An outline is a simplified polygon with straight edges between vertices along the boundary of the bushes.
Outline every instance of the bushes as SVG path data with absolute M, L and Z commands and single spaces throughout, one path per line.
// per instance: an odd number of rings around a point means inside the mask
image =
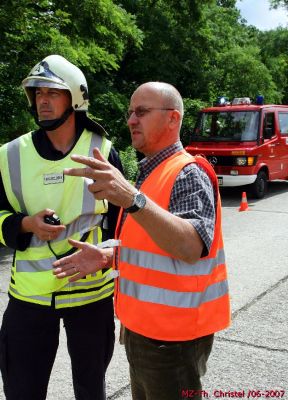
M 130 146 L 129 146 L 123 151 L 119 151 L 120 157 L 123 165 L 124 171 L 125 178 L 132 182 L 135 182 L 137 173 L 138 167 L 137 157 L 135 149 Z

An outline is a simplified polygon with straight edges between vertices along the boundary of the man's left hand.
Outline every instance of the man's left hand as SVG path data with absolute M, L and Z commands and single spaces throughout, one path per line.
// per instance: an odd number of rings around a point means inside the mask
M 58 260 L 53 263 L 54 271 L 53 269 L 53 274 L 59 279 L 67 277 L 71 277 L 68 282 L 73 282 L 83 278 L 87 275 L 94 273 L 103 268 L 110 267 L 112 263 L 113 249 L 100 249 L 93 245 L 88 243 L 69 239 L 69 243 L 74 247 L 80 250 L 69 256 L 64 257 Z

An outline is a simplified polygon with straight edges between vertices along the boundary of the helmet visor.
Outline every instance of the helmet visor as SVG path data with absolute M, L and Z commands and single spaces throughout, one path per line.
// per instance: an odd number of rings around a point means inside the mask
M 61 89 L 65 90 L 69 90 L 65 84 L 63 83 L 58 83 L 54 81 L 44 79 L 34 78 L 26 78 L 22 83 L 23 87 L 29 88 L 30 87 L 45 87 Z

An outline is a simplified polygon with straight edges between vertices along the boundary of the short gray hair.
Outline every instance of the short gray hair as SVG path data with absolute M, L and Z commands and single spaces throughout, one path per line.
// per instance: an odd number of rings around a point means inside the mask
M 168 83 L 155 81 L 157 82 L 148 82 L 144 85 L 150 86 L 151 88 L 156 90 L 161 93 L 162 98 L 164 103 L 163 106 L 167 108 L 171 108 L 175 109 L 179 111 L 181 116 L 181 120 L 183 119 L 184 111 L 184 107 L 182 97 L 177 89 L 172 85 Z

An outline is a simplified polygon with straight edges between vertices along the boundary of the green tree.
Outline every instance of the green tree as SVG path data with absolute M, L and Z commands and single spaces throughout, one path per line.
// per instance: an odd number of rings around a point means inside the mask
M 185 98 L 183 99 L 184 105 L 184 116 L 181 131 L 181 140 L 184 146 L 188 145 L 191 139 L 191 136 L 193 128 L 196 122 L 197 117 L 200 110 L 206 106 L 207 106 L 207 103 L 199 99 L 189 99 Z
M 200 106 L 212 104 L 219 95 L 253 97 L 260 91 L 271 102 L 287 101 L 287 29 L 263 32 L 247 25 L 236 8 L 236 0 L 135 0 L 85 0 L 81 1 L 47 0 L 2 0 L 0 11 L 0 104 L 1 108 L 0 123 L 0 143 L 26 132 L 32 121 L 27 111 L 27 103 L 20 84 L 34 64 L 49 54 L 61 54 L 80 67 L 86 75 L 91 99 L 89 111 L 106 129 L 119 149 L 124 150 L 131 142 L 124 115 L 128 106 L 130 96 L 138 85 L 146 81 L 155 80 L 167 81 L 176 86 L 184 98 L 186 111 L 182 131 L 184 143 L 188 138 Z M 271 4 L 275 6 L 288 2 L 271 0 Z
M 153 1 L 141 0 L 136 1 L 125 0 L 121 1 L 127 10 L 135 15 L 138 27 L 144 32 L 143 45 L 141 49 L 132 49 L 126 55 L 117 74 L 119 82 L 126 84 L 125 89 L 130 90 L 139 84 L 151 80 L 160 80 L 169 82 L 177 87 L 184 97 L 194 97 L 199 87 L 199 78 L 207 60 L 206 53 L 207 49 L 202 46 L 203 40 L 203 34 L 201 30 L 202 22 L 201 17 L 205 6 L 212 4 L 213 0 L 206 0 L 202 1 L 196 0 L 192 2 L 188 0 L 157 0 Z
M 288 11 L 288 0 L 270 0 L 271 6 L 274 8 L 282 7 L 286 7 Z
M 288 104 L 288 55 L 287 51 L 288 47 L 288 29 L 283 28 L 279 27 L 278 29 L 263 32 L 259 32 L 259 43 L 261 47 L 261 59 L 268 69 L 272 77 L 277 89 L 277 91 L 283 104 Z
M 253 99 L 260 93 L 264 95 L 266 101 L 279 103 L 281 101 L 281 97 L 277 90 L 271 74 L 268 69 L 257 56 L 261 51 L 257 48 L 253 47 L 244 49 L 239 47 L 235 47 L 224 53 L 222 53 L 220 59 L 220 63 L 223 67 L 222 80 L 219 81 L 219 85 L 223 90 L 223 94 L 227 95 L 229 98 L 238 97 L 243 97 L 247 96 Z
M 0 105 L 1 109 L 0 124 L 0 142 L 17 136 L 27 130 L 31 120 L 27 112 L 26 100 L 20 87 L 21 81 L 36 63 L 49 54 L 59 54 L 65 57 L 80 67 L 86 75 L 90 93 L 95 96 L 111 85 L 113 74 L 118 68 L 127 47 L 141 46 L 142 34 L 135 24 L 135 18 L 111 0 L 84 0 L 80 1 L 42 0 L 33 1 L 25 0 L 2 0 L 0 11 L 0 38 L 1 42 L 0 55 Z M 93 100 L 90 111 L 93 115 L 95 111 Z

